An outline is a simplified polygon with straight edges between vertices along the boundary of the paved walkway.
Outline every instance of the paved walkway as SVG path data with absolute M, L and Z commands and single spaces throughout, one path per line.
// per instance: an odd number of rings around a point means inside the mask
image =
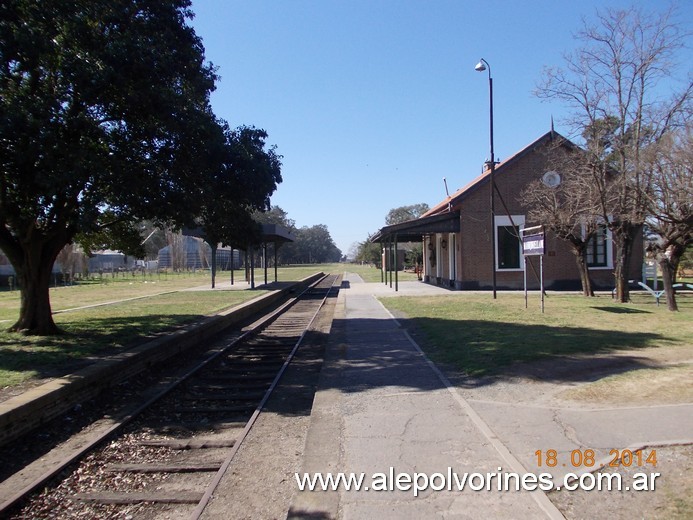
M 379 483 L 372 479 L 373 474 L 409 474 L 443 474 L 432 482 L 437 486 L 454 471 L 459 477 L 466 473 L 500 473 L 537 474 L 547 469 L 536 467 L 535 450 L 557 449 L 564 453 L 587 446 L 624 448 L 638 443 L 689 441 L 693 431 L 693 405 L 611 410 L 560 410 L 488 401 L 468 402 L 448 381 L 373 295 L 454 294 L 446 290 L 416 282 L 401 282 L 397 293 L 384 284 L 363 284 L 355 275 L 348 275 L 339 297 L 331 339 L 314 404 L 302 472 L 344 472 L 365 473 L 363 484 L 374 488 Z M 408 490 L 378 491 L 373 490 L 347 491 L 343 485 L 336 491 L 298 491 L 288 518 L 375 518 L 379 520 L 417 518 L 564 518 L 542 491 L 500 492 L 495 487 L 498 481 L 491 479 L 494 487 L 489 491 L 424 490 L 414 497 L 414 482 Z M 557 477 L 568 470 L 559 466 L 551 472 Z M 403 476 L 399 488 L 407 488 L 407 477 Z M 469 483 L 478 485 L 480 476 Z M 605 428 L 604 423 L 618 426 Z

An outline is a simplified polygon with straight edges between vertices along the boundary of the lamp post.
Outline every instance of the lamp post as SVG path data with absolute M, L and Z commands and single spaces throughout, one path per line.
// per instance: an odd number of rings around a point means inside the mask
M 494 174 L 495 168 L 494 145 L 493 122 L 493 85 L 491 73 L 491 67 L 485 59 L 481 58 L 475 68 L 476 71 L 481 72 L 488 70 L 489 85 L 489 96 L 490 102 L 489 106 L 490 122 L 490 157 L 489 166 L 490 202 L 491 224 L 491 239 L 492 261 L 492 281 L 493 299 L 496 299 L 496 263 L 495 240 L 495 216 L 494 193 L 495 189 Z

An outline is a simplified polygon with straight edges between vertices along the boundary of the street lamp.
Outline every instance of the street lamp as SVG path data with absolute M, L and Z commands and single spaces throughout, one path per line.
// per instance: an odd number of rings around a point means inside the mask
M 482 72 L 488 69 L 490 109 L 489 111 L 490 117 L 490 159 L 489 163 L 490 197 L 491 229 L 492 268 L 492 280 L 493 298 L 496 299 L 496 267 L 495 238 L 495 219 L 494 196 L 495 187 L 494 178 L 495 165 L 494 148 L 493 121 L 493 85 L 491 73 L 491 67 L 485 59 L 481 58 L 475 67 L 475 71 Z

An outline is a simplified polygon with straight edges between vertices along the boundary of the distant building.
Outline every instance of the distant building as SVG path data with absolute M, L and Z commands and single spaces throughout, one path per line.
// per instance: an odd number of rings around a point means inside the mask
M 211 247 L 205 242 L 201 238 L 187 235 L 181 235 L 179 244 L 169 245 L 159 250 L 158 257 L 158 267 L 162 269 L 170 269 L 174 268 L 187 269 L 206 269 L 210 267 L 211 255 Z M 217 270 L 231 270 L 233 260 L 233 268 L 239 268 L 241 263 L 239 251 L 226 247 L 218 247 L 216 254 L 217 266 Z M 179 255 L 178 261 L 174 256 Z
M 109 250 L 101 250 L 93 253 L 88 260 L 88 269 L 90 273 L 106 272 L 110 272 L 122 270 L 129 270 L 133 268 L 135 264 L 135 258 L 131 256 L 128 256 L 119 251 Z

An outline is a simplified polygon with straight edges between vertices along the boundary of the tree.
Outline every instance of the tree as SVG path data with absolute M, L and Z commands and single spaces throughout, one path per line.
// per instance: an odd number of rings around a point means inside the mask
M 288 228 L 294 236 L 294 241 L 283 244 L 279 254 L 280 261 L 286 263 L 314 263 L 337 262 L 342 259 L 342 252 L 335 244 L 326 225 L 322 224 L 297 228 L 293 219 L 289 218 L 288 213 L 278 206 L 272 206 L 269 211 L 253 213 L 253 219 L 262 224 L 277 224 Z
M 678 125 L 690 114 L 690 98 L 693 85 L 689 79 L 684 88 L 664 95 L 664 82 L 677 68 L 674 63 L 678 51 L 684 48 L 685 35 L 673 20 L 672 10 L 659 14 L 647 14 L 638 9 L 598 11 L 596 25 L 585 24 L 578 37 L 584 45 L 573 54 L 565 55 L 566 69 L 549 68 L 544 71 L 544 80 L 536 92 L 540 97 L 563 100 L 574 110 L 570 124 L 585 140 L 584 150 L 589 167 L 584 172 L 599 205 L 602 219 L 611 231 L 616 250 L 615 259 L 616 297 L 621 302 L 628 301 L 628 269 L 634 244 L 646 219 L 646 205 L 643 197 L 646 179 L 643 162 L 642 151 Z
M 679 264 L 679 273 L 682 277 L 685 276 L 690 276 L 690 272 L 693 272 L 693 247 L 688 246 L 681 258 Z
M 262 224 L 274 224 L 283 226 L 292 231 L 296 229 L 295 221 L 288 217 L 288 213 L 279 206 L 274 205 L 267 211 L 255 211 L 252 216 L 255 221 Z
M 312 264 L 316 263 L 337 262 L 342 258 L 341 250 L 335 245 L 327 227 L 323 223 L 309 227 L 305 226 L 295 231 L 295 242 L 284 245 L 286 256 L 291 263 L 307 263 Z
M 392 225 L 416 219 L 420 217 L 429 210 L 428 204 L 424 203 L 403 206 L 391 209 L 388 213 L 385 219 L 386 225 Z
M 105 249 L 114 249 L 138 258 L 143 258 L 146 254 L 144 243 L 145 238 L 141 232 L 142 222 L 120 219 L 111 210 L 104 210 L 98 217 L 99 221 L 89 231 L 76 234 L 74 239 L 82 248 L 87 255 L 91 256 L 94 251 Z
M 370 241 L 371 234 L 368 239 L 357 244 L 357 249 L 355 257 L 355 260 L 361 262 L 368 264 L 372 264 L 377 267 L 380 268 L 382 257 L 381 245 L 378 243 L 374 243 Z
M 218 244 L 246 247 L 259 239 L 256 222 L 252 218 L 252 213 L 265 211 L 270 208 L 270 196 L 281 181 L 281 157 L 276 152 L 275 146 L 265 150 L 267 134 L 264 130 L 244 126 L 231 130 L 222 122 L 223 135 L 221 143 L 210 143 L 210 155 L 214 157 L 219 154 L 219 163 L 214 165 L 204 186 L 204 200 L 202 204 L 201 213 L 197 220 L 202 229 L 204 239 L 211 246 L 211 261 L 212 287 L 215 287 L 216 261 L 216 253 Z
M 520 193 L 520 198 L 527 209 L 528 220 L 540 224 L 558 238 L 568 243 L 575 258 L 578 271 L 580 275 L 583 296 L 594 296 L 588 265 L 587 251 L 590 240 L 594 237 L 599 225 L 600 207 L 595 201 L 589 175 L 585 171 L 584 157 L 581 151 L 576 149 L 559 136 L 548 150 L 547 162 L 562 176 L 558 185 L 547 185 L 540 179 L 532 182 Z
M 425 203 L 416 204 L 403 206 L 391 209 L 388 213 L 385 219 L 386 225 L 393 225 L 419 218 L 431 208 Z M 406 242 L 399 245 L 405 249 L 405 263 L 411 265 L 418 265 L 422 261 L 423 255 L 423 247 L 421 243 Z M 367 248 L 364 243 L 364 255 L 371 259 L 369 263 L 374 263 L 379 266 L 380 260 L 380 246 L 378 246 L 378 259 L 374 262 L 374 251 Z
M 169 249 L 171 267 L 173 271 L 181 271 L 185 269 L 187 260 L 187 253 L 185 245 L 185 238 L 181 232 L 168 229 L 166 231 L 166 238 Z
M 158 257 L 158 252 L 167 245 L 165 231 L 154 225 L 154 223 L 150 221 L 143 221 L 139 223 L 140 236 L 143 238 L 140 243 L 144 250 L 144 254 L 143 258 L 147 260 L 156 260 Z
M 68 244 L 60 251 L 56 258 L 56 262 L 60 265 L 61 272 L 64 282 L 68 281 L 72 282 L 77 271 L 82 271 L 82 269 L 87 262 L 85 255 L 73 244 Z
M 5 0 L 0 8 L 0 142 L 0 246 L 14 267 L 21 286 L 20 316 L 11 329 L 36 334 L 50 334 L 59 332 L 52 318 L 48 291 L 51 268 L 58 253 L 80 233 L 88 234 L 116 224 L 145 218 L 183 223 L 196 213 L 201 192 L 197 168 L 205 149 L 204 145 L 215 125 L 209 106 L 209 95 L 217 78 L 211 65 L 205 63 L 202 43 L 185 21 L 191 17 L 190 0 L 92 0 L 88 2 L 65 2 L 58 0 Z
M 650 177 L 648 196 L 646 200 L 649 217 L 647 223 L 649 230 L 655 237 L 648 245 L 647 250 L 660 267 L 669 311 L 678 310 L 673 286 L 680 261 L 687 249 L 693 242 L 693 125 L 689 125 L 687 129 L 679 133 L 670 133 L 646 151 L 645 160 Z
M 289 217 L 287 212 L 278 206 L 274 205 L 267 211 L 255 211 L 252 216 L 253 220 L 261 224 L 272 224 L 282 226 L 288 229 L 290 233 L 295 233 L 296 228 L 295 221 Z M 278 264 L 290 263 L 291 254 L 291 242 L 283 244 L 279 243 L 275 243 L 273 247 L 277 248 L 276 253 L 276 260 Z

